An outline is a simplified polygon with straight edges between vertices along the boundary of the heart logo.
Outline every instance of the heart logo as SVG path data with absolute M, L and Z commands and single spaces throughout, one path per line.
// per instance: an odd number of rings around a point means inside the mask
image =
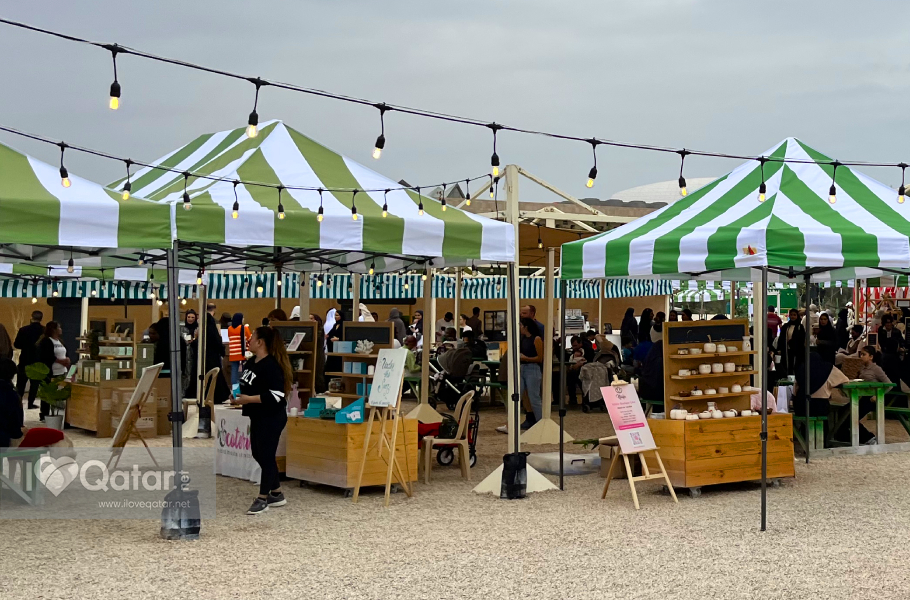
M 78 475 L 79 468 L 76 462 L 73 458 L 66 456 L 55 459 L 48 456 L 43 456 L 34 467 L 35 473 L 40 482 L 56 497 L 74 481 Z

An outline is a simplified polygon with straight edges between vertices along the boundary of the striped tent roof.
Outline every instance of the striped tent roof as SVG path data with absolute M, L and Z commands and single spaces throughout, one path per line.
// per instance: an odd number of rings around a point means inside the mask
M 828 194 L 834 169 L 830 159 L 794 138 L 788 138 L 762 155 L 771 159 L 763 168 L 767 189 L 765 202 L 758 201 L 758 190 L 763 178 L 759 162 L 751 159 L 733 171 L 672 204 L 604 234 L 563 245 L 562 270 L 566 278 L 589 278 L 661 276 L 672 279 L 702 278 L 739 281 L 750 280 L 752 267 L 817 267 L 826 271 L 813 277 L 815 281 L 832 281 L 879 276 L 883 269 L 909 269 L 910 260 L 910 203 L 898 204 L 896 191 L 845 165 L 836 169 L 837 202 L 830 204 Z M 788 281 L 785 276 L 770 274 L 770 281 Z M 805 162 L 779 162 L 783 158 Z
M 721 289 L 705 289 L 703 290 L 681 290 L 675 294 L 675 301 L 680 303 L 685 302 L 706 302 L 722 300 L 726 299 L 726 292 Z
M 102 263 L 103 255 L 112 253 L 112 249 L 130 250 L 168 248 L 171 243 L 170 216 L 168 208 L 136 196 L 124 201 L 119 193 L 69 172 L 69 187 L 64 187 L 59 169 L 0 143 L 0 242 L 4 247 L 0 261 L 7 262 L 35 261 L 42 265 L 66 263 L 70 254 L 54 248 L 61 246 L 73 246 L 92 251 L 94 256 L 81 262 L 89 265 Z
M 372 261 L 377 271 L 396 271 L 413 263 L 404 257 L 433 258 L 436 267 L 485 262 L 510 262 L 515 260 L 514 229 L 509 225 L 449 207 L 445 211 L 439 202 L 401 188 L 399 184 L 322 145 L 278 121 L 264 122 L 257 137 L 248 139 L 244 128 L 203 135 L 152 163 L 174 169 L 222 178 L 221 182 L 190 176 L 187 189 L 192 199 L 193 210 L 173 210 L 177 240 L 246 247 L 255 246 L 334 250 L 347 252 L 348 271 L 366 271 Z M 183 204 L 184 175 L 152 167 L 140 170 L 131 178 L 134 193 L 173 207 Z M 236 186 L 236 198 L 239 203 L 238 219 L 231 218 L 235 192 L 234 180 L 314 188 L 310 190 L 285 189 L 281 195 L 287 218 L 278 219 L 279 194 L 277 189 L 243 184 Z M 392 189 L 387 195 L 382 192 L 316 191 L 320 189 Z M 316 220 L 320 204 L 324 210 L 324 221 Z M 388 217 L 382 217 L 383 203 L 388 202 Z M 312 264 L 294 264 L 293 268 L 303 270 Z M 352 219 L 352 206 L 357 208 L 358 219 Z M 373 253 L 385 255 L 382 259 L 372 259 Z M 419 214 L 418 204 L 422 201 L 424 214 Z M 119 189 L 124 179 L 111 184 Z

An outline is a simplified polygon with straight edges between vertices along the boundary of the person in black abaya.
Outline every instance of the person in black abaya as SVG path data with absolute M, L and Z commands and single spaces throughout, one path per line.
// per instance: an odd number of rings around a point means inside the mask
M 621 339 L 629 338 L 632 340 L 633 346 L 637 344 L 638 336 L 638 324 L 634 317 L 634 308 L 629 307 L 626 311 L 621 324 Z
M 171 378 L 170 338 L 169 323 L 169 317 L 164 317 L 154 324 L 155 331 L 157 332 L 157 342 L 155 343 L 154 358 L 155 363 L 163 363 L 163 368 L 158 378 Z M 179 336 L 180 344 L 180 365 L 186 365 L 186 343 L 182 336 Z
M 819 354 L 823 360 L 833 365 L 835 362 L 835 357 L 837 350 L 837 333 L 827 313 L 821 313 L 819 317 L 819 323 L 818 332 L 816 336 L 816 344 Z
M 836 325 L 837 339 L 837 350 L 846 349 L 848 343 L 850 339 L 848 324 L 848 308 L 843 308 L 839 311 Z
M 637 337 L 639 342 L 651 339 L 651 331 L 653 324 L 654 314 L 653 309 L 647 308 L 642 311 L 638 326 Z
M 901 351 L 904 346 L 904 340 L 899 330 L 894 327 L 894 322 L 893 317 L 889 314 L 885 314 L 882 318 L 882 324 L 878 331 L 878 341 L 882 356 L 881 366 L 891 381 L 899 381 L 901 369 Z

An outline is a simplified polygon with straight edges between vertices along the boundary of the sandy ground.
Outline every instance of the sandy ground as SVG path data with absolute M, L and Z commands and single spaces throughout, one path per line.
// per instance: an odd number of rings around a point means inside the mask
M 218 518 L 204 523 L 202 539 L 190 543 L 158 540 L 158 521 L 0 521 L 0 598 L 131 598 L 382 598 L 797 598 L 910 598 L 910 454 L 885 455 L 829 458 L 796 465 L 797 477 L 769 490 L 769 530 L 759 532 L 760 488 L 752 483 L 708 489 L 696 500 L 682 494 L 676 505 L 653 484 L 640 485 L 641 511 L 634 511 L 627 483 L 618 480 L 605 501 L 599 498 L 602 481 L 596 474 L 567 478 L 565 491 L 536 494 L 516 502 L 472 494 L 473 483 L 462 482 L 457 466 L 434 468 L 431 485 L 418 484 L 413 499 L 398 493 L 387 510 L 378 491 L 368 492 L 356 506 L 334 489 L 285 483 L 288 505 L 254 518 L 243 514 L 257 490 L 251 483 L 218 477 Z M 492 429 L 504 421 L 502 409 L 483 409 L 474 484 L 499 464 L 507 440 Z M 566 429 L 579 438 L 610 434 L 607 415 L 571 411 Z M 892 441 L 908 440 L 899 424 L 887 423 Z M 73 431 L 76 445 L 105 443 Z M 161 437 L 154 445 L 169 445 L 169 438 Z

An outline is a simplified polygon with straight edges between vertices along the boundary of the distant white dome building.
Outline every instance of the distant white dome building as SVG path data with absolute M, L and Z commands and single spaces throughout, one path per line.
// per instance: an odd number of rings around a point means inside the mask
M 678 180 L 668 180 L 634 187 L 614 193 L 609 200 L 599 200 L 588 198 L 582 199 L 587 203 L 597 204 L 605 206 L 622 206 L 630 208 L 655 208 L 672 203 L 681 198 Z M 716 178 L 709 177 L 705 178 L 687 178 L 687 188 L 690 193 L 714 181 Z

